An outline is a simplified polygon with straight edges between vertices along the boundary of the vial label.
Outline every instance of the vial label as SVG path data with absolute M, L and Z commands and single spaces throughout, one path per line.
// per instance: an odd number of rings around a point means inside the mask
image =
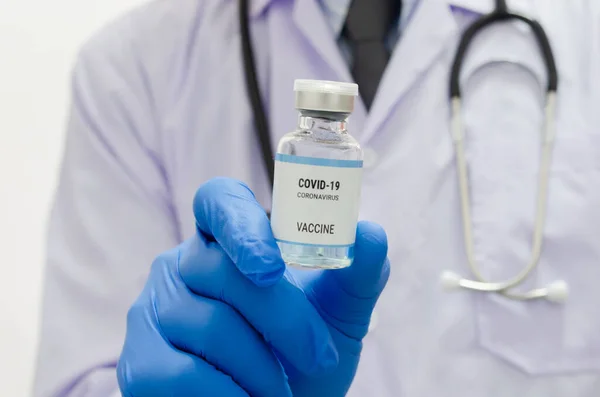
M 338 160 L 306 157 L 282 154 L 277 154 L 275 160 L 275 173 L 271 219 L 272 230 L 276 239 L 283 242 L 308 245 L 338 247 L 352 246 L 355 242 L 356 226 L 358 219 L 362 170 L 362 160 Z

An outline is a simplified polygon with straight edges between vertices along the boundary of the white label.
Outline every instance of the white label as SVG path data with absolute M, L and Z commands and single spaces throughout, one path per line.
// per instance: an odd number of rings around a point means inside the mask
M 362 161 L 346 160 L 334 160 L 277 154 L 275 164 L 275 172 L 271 221 L 274 237 L 280 241 L 310 245 L 329 246 L 350 246 L 354 244 L 359 210 L 362 173 Z

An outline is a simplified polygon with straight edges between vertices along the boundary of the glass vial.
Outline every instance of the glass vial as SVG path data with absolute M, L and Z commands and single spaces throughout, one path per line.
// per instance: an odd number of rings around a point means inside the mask
M 297 129 L 283 136 L 278 145 L 275 161 L 275 172 L 271 218 L 272 229 L 284 260 L 288 265 L 312 268 L 335 269 L 350 266 L 354 258 L 354 246 L 359 209 L 363 156 L 361 146 L 347 131 L 348 118 L 354 108 L 354 102 L 359 93 L 357 84 L 312 80 L 296 80 L 294 85 L 295 97 L 295 106 L 299 113 Z

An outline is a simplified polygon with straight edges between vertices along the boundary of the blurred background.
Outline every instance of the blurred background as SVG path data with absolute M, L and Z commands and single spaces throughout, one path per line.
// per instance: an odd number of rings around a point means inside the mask
M 30 395 L 37 343 L 39 311 L 44 262 L 46 221 L 52 198 L 63 148 L 63 135 L 69 101 L 69 80 L 75 54 L 83 42 L 102 25 L 144 0 L 0 0 L 0 181 L 0 339 L 0 397 L 24 397 Z

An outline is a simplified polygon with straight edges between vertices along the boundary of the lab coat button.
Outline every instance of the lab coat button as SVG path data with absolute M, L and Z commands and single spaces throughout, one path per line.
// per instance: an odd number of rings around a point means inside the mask
M 364 150 L 363 148 L 363 167 L 368 169 L 374 167 L 375 164 L 377 160 L 377 154 L 374 149 L 369 148 L 365 148 Z

